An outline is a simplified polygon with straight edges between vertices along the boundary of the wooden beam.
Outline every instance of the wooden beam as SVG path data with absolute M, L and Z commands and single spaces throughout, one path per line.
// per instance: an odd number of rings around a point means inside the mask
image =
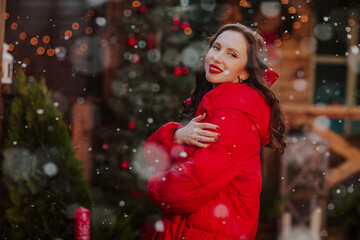
M 352 145 L 342 137 L 336 133 L 328 129 L 323 131 L 316 128 L 313 123 L 312 127 L 312 131 L 325 139 L 329 140 L 329 145 L 332 150 L 345 158 L 345 162 L 330 170 L 327 174 L 326 183 L 327 181 L 327 187 L 331 187 L 343 181 L 348 178 L 352 175 L 360 170 L 360 150 Z
M 302 115 L 315 116 L 313 117 L 320 116 L 324 116 L 335 119 L 360 119 L 360 107 L 354 106 L 338 106 L 316 105 L 286 104 L 282 104 L 281 107 L 282 111 L 287 115 Z
M 6 0 L 0 0 L 0 90 L 2 90 L 2 85 L 1 80 L 3 71 L 2 66 L 2 57 L 3 47 L 5 32 L 5 22 L 6 4 Z M 1 140 L 2 138 L 2 131 L 3 119 L 4 119 L 3 115 L 4 111 L 4 107 L 2 91 L 0 91 L 0 147 L 2 144 Z

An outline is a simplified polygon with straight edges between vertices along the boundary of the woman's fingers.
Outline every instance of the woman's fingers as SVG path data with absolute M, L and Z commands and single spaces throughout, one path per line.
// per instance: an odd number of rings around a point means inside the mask
M 206 148 L 210 145 L 206 144 L 205 144 L 201 142 L 197 139 L 198 140 L 191 140 L 192 145 L 203 148 Z
M 206 115 L 206 113 L 204 113 L 192 119 L 194 121 L 198 122 L 204 119 Z
M 220 127 L 214 124 L 208 123 L 200 123 L 199 126 L 203 129 L 209 129 L 218 130 L 219 128 Z
M 199 133 L 199 135 L 212 138 L 216 138 L 220 137 L 220 134 L 219 133 L 206 130 L 201 130 Z
M 216 142 L 218 137 L 206 137 L 202 136 L 197 138 L 202 142 Z

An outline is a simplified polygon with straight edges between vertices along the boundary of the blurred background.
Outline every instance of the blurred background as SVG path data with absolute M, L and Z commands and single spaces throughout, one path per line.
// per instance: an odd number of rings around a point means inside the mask
M 288 147 L 282 157 L 266 148 L 262 149 L 263 186 L 257 240 L 280 239 L 305 240 L 309 239 L 354 240 L 360 239 L 360 111 L 360 36 L 359 32 L 360 2 L 351 0 L 278 0 L 274 1 L 256 0 L 227 1 L 209 0 L 151 0 L 147 1 L 103 0 L 0 0 L 0 47 L 2 51 L 2 74 L 0 103 L 1 125 L 0 239 L 74 239 L 74 210 L 80 206 L 90 209 L 91 239 L 150 239 L 155 230 L 161 230 L 161 214 L 147 199 L 146 180 L 149 176 L 143 157 L 143 144 L 150 134 L 168 121 L 178 121 L 183 107 L 181 103 L 189 97 L 195 85 L 194 70 L 204 53 L 207 39 L 222 25 L 228 23 L 241 23 L 258 30 L 267 42 L 269 65 L 281 76 L 272 88 L 281 104 L 289 131 Z

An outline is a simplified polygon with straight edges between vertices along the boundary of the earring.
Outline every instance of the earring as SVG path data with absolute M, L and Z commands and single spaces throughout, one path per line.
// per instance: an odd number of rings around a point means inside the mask
M 242 81 L 238 75 L 238 78 L 239 82 L 242 82 L 243 80 Z

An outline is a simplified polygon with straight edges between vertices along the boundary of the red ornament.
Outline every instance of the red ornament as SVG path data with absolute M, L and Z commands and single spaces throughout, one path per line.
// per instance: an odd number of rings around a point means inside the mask
M 139 9 L 141 13 L 146 13 L 147 11 L 147 7 L 145 6 L 141 6 L 143 7 L 139 7 L 141 8 Z
M 174 72 L 175 75 L 177 76 L 181 76 L 182 75 L 182 71 L 180 67 L 175 67 Z
M 188 27 L 189 27 L 189 23 L 188 22 L 184 22 L 181 24 L 181 28 L 184 29 Z
M 122 161 L 121 166 L 122 168 L 127 169 L 129 168 L 129 162 L 127 161 Z
M 178 18 L 174 18 L 173 20 L 173 24 L 178 25 L 181 23 L 180 19 Z
M 108 150 L 109 148 L 109 144 L 108 143 L 104 143 L 102 146 L 103 150 Z
M 155 39 L 153 35 L 151 34 L 149 34 L 147 38 L 147 47 L 149 50 L 153 48 L 155 43 Z
M 171 25 L 171 31 L 174 32 L 178 30 L 178 26 L 177 25 L 173 25 L 172 27 Z
M 136 126 L 135 122 L 129 122 L 128 124 L 128 128 L 131 129 L 135 129 L 136 127 Z
M 135 198 L 139 197 L 141 195 L 136 191 L 132 190 L 130 193 L 131 196 Z
M 140 56 L 137 54 L 133 54 L 132 57 L 131 62 L 134 63 L 139 63 L 140 61 Z
M 74 224 L 74 228 L 75 240 L 90 240 L 90 212 L 88 209 L 81 207 L 77 209 L 75 209 L 74 214 L 75 221 Z
M 128 43 L 131 47 L 132 46 L 136 45 L 137 42 L 135 38 L 129 38 Z
M 185 67 L 183 67 L 182 70 L 182 74 L 188 74 L 189 72 L 189 68 Z

